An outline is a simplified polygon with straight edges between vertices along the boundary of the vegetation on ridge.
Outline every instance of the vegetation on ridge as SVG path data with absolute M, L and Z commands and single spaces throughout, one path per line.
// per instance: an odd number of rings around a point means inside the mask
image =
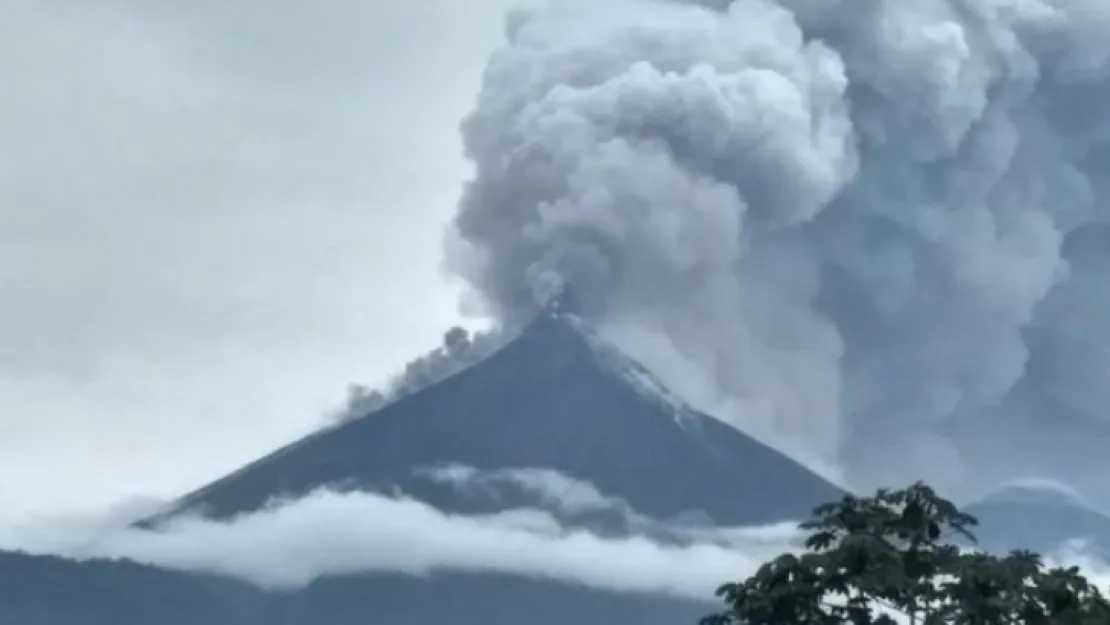
M 1110 625 L 1110 601 L 1080 573 L 1079 567 L 1049 568 L 1038 554 L 1023 550 L 1000 556 L 964 548 L 952 541 L 961 537 L 972 544 L 976 540 L 970 529 L 979 522 L 920 482 L 901 490 L 880 490 L 872 497 L 848 496 L 815 509 L 813 519 L 800 526 L 808 535 L 803 554 L 784 554 L 765 564 L 747 580 L 721 586 L 716 594 L 724 600 L 725 610 L 702 620 L 702 625 L 783 625 L 799 623 L 818 625 L 881 625 L 908 623 L 915 625 Z

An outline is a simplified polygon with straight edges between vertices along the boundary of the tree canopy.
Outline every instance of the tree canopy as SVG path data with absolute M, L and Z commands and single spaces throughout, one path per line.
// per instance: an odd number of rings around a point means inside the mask
M 816 508 L 812 519 L 800 526 L 808 535 L 803 553 L 782 555 L 765 564 L 745 581 L 723 584 L 716 594 L 725 602 L 725 611 L 702 619 L 702 625 L 841 625 L 883 625 L 906 622 L 915 625 L 1110 625 L 1110 602 L 1077 568 L 1049 568 L 1037 553 L 1017 550 L 1003 556 L 974 549 L 975 537 L 971 530 L 979 522 L 920 482 L 901 490 L 881 490 L 871 497 L 845 496 L 842 500 Z M 962 538 L 967 546 L 956 544 Z

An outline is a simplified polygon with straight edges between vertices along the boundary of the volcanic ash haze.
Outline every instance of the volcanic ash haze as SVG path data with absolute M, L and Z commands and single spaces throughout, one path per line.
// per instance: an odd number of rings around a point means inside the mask
M 671 0 L 565 0 L 514 12 L 507 21 L 506 42 L 489 60 L 476 108 L 462 125 L 466 150 L 476 166 L 445 244 L 449 270 L 465 279 L 488 312 L 508 324 L 534 311 L 538 292 L 562 281 L 572 286 L 582 314 L 614 336 L 674 386 L 750 431 L 822 461 L 841 463 L 850 481 L 862 487 L 925 476 L 948 488 L 974 488 L 1019 466 L 1075 481 L 1093 466 L 1074 446 L 1066 468 L 1040 445 L 1063 449 L 1090 439 L 1074 433 L 1101 426 L 1110 388 L 1110 298 L 1097 278 L 1105 268 L 1110 237 L 1100 230 L 1110 199 L 1110 4 L 1103 0 L 739 0 L 730 4 Z M 962 436 L 945 436 L 955 422 Z

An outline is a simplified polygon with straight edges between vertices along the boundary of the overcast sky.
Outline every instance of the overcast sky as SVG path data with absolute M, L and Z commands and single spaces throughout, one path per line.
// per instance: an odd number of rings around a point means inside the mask
M 317 426 L 327 408 L 341 401 L 348 381 L 378 381 L 433 344 L 457 317 L 454 293 L 438 274 L 439 241 L 467 172 L 456 125 L 472 104 L 486 55 L 499 42 L 506 0 L 312 0 L 200 0 L 154 4 L 128 0 L 5 0 L 0 27 L 0 394 L 0 493 L 7 513 L 92 506 L 139 495 L 171 496 Z

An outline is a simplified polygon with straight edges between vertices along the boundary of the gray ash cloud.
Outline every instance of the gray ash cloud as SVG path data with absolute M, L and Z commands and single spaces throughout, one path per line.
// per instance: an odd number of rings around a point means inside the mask
M 510 325 L 534 312 L 538 294 L 554 283 L 573 285 L 578 311 L 601 325 L 635 328 L 644 336 L 665 337 L 673 352 L 648 364 L 661 371 L 677 360 L 704 379 L 738 424 L 766 437 L 788 439 L 811 456 L 842 464 L 856 484 L 925 475 L 949 484 L 968 484 L 970 475 L 991 473 L 975 463 L 980 441 L 997 473 L 1030 446 L 1068 439 L 1056 409 L 1076 423 L 1103 423 L 1110 367 L 1110 287 L 1105 286 L 1109 238 L 1101 227 L 1110 207 L 1110 5 L 1103 0 L 942 0 L 837 2 L 833 0 L 740 0 L 731 4 L 646 0 L 564 0 L 516 12 L 507 20 L 506 43 L 491 56 L 476 107 L 462 125 L 465 148 L 476 166 L 446 240 L 447 264 L 499 320 Z

